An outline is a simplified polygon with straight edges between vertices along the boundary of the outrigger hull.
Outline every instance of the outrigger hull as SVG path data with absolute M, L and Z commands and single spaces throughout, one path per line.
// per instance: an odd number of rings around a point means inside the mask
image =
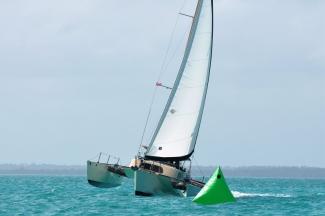
M 92 185 L 93 186 L 103 188 L 110 188 L 120 186 L 122 183 L 123 177 L 124 177 L 122 173 L 116 173 L 114 167 L 115 166 L 111 164 L 101 163 L 97 162 L 87 161 L 87 177 L 88 183 Z

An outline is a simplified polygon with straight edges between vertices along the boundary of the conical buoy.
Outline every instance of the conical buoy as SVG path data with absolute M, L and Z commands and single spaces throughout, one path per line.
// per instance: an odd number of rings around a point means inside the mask
M 220 167 L 217 168 L 219 169 L 217 169 L 209 180 L 193 200 L 193 202 L 200 204 L 205 204 L 207 205 L 212 204 L 216 204 L 236 201 L 229 188 L 225 180 L 222 172 Z

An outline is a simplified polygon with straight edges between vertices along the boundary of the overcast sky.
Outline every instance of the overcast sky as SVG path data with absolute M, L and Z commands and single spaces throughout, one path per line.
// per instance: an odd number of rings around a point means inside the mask
M 96 0 L 45 1 L 41 0 L 0 1 L 0 163 L 34 163 L 81 164 L 101 151 L 119 156 L 126 164 L 137 152 L 152 92 L 165 55 L 173 28 L 178 20 L 167 58 L 170 63 L 161 81 L 171 86 L 178 69 L 190 23 L 189 18 L 177 15 L 179 11 L 190 14 L 194 12 L 195 0 L 187 0 L 183 7 L 183 0 Z M 325 0 L 214 0 L 215 19 L 213 56 L 210 83 L 205 111 L 195 154 L 196 162 L 203 165 L 243 166 L 252 165 L 325 166 Z M 148 140 L 165 102 L 167 90 L 159 89 L 146 138 Z

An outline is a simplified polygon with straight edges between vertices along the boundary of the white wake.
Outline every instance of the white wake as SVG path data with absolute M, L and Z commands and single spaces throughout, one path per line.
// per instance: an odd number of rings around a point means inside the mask
M 264 193 L 246 193 L 235 191 L 231 191 L 233 195 L 235 198 L 252 197 L 273 197 L 286 198 L 291 197 L 291 195 L 285 194 L 280 194 Z

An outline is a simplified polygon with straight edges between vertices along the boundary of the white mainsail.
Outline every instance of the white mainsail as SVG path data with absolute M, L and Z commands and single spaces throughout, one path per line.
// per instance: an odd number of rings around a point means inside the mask
M 208 86 L 211 62 L 212 52 L 213 26 L 213 0 L 199 0 L 197 6 L 183 59 L 175 82 L 167 103 L 151 141 L 145 157 L 163 160 L 181 160 L 189 158 L 194 151 L 203 112 L 206 95 Z

